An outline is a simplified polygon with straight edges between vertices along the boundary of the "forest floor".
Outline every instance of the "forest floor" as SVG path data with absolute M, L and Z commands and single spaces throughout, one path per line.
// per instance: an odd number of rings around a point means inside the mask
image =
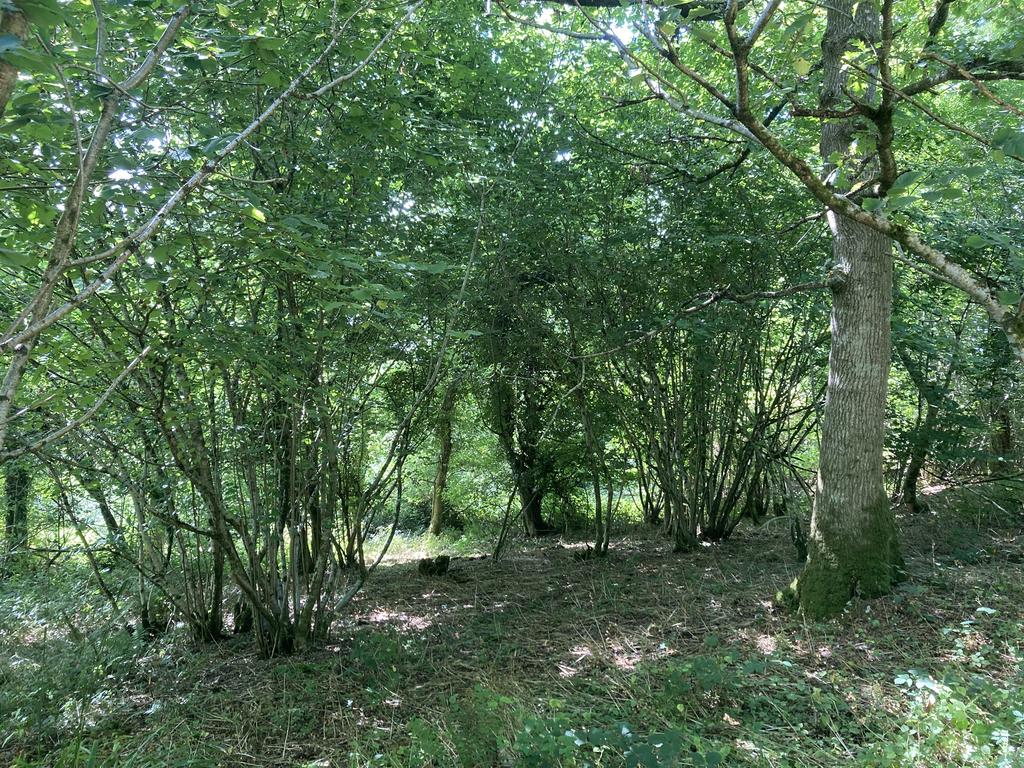
M 731 541 L 688 554 L 672 555 L 664 539 L 644 531 L 616 539 L 608 558 L 577 560 L 578 544 L 550 539 L 520 546 L 501 560 L 455 558 L 448 576 L 427 578 L 416 573 L 414 541 L 370 582 L 327 646 L 292 658 L 261 659 L 245 636 L 203 647 L 172 636 L 150 644 L 95 639 L 87 612 L 56 621 L 51 608 L 30 605 L 33 594 L 0 590 L 0 615 L 17 617 L 0 630 L 0 765 L 230 766 L 615 766 L 1024 765 L 1024 544 L 1021 509 L 966 502 L 962 492 L 954 499 L 933 498 L 934 513 L 900 521 L 910 579 L 888 598 L 853 602 L 840 620 L 810 624 L 773 604 L 772 595 L 799 571 L 782 521 L 740 531 Z

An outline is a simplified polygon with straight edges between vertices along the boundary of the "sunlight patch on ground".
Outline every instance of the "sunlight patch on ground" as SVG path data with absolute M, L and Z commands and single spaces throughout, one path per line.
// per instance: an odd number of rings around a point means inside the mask
M 575 676 L 581 672 L 583 667 L 594 657 L 593 651 L 588 646 L 582 645 L 577 645 L 569 652 L 573 659 L 572 663 L 559 662 L 557 666 L 559 670 L 559 676 L 563 678 L 570 678 Z
M 616 668 L 625 671 L 633 671 L 643 659 L 643 655 L 637 652 L 636 648 L 626 648 L 619 644 L 612 644 L 610 648 L 613 654 L 613 662 Z
M 418 616 L 407 613 L 383 609 L 377 609 L 367 614 L 366 619 L 369 623 L 380 624 L 393 624 L 403 630 L 424 630 L 433 625 L 433 620 L 424 616 Z
M 777 640 L 772 636 L 765 634 L 759 634 L 755 640 L 755 644 L 759 652 L 765 655 L 770 655 L 776 652 L 777 648 Z

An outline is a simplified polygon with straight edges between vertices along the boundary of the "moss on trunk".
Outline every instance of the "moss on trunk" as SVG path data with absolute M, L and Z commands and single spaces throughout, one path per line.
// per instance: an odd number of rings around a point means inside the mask
M 818 537 L 809 542 L 809 557 L 804 570 L 794 585 L 801 613 L 811 619 L 821 619 L 838 615 L 853 597 L 875 598 L 889 593 L 904 576 L 903 561 L 899 550 L 893 517 L 887 501 L 883 497 L 861 513 L 871 523 L 855 533 L 851 531 L 844 534 L 833 532 L 827 539 L 827 544 Z

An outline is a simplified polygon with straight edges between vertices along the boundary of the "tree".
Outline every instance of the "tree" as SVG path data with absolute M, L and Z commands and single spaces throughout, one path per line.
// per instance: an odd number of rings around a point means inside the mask
M 1007 303 L 999 292 L 921 237 L 902 211 L 916 203 L 915 185 L 928 174 L 918 169 L 900 173 L 901 153 L 909 157 L 914 140 L 900 142 L 899 108 L 913 107 L 944 127 L 978 140 L 980 134 L 937 115 L 919 98 L 944 82 L 965 82 L 985 96 L 996 111 L 1009 103 L 984 84 L 1019 78 L 1024 69 L 1019 41 L 1000 39 L 978 55 L 950 59 L 934 50 L 948 19 L 947 2 L 930 18 L 915 9 L 900 9 L 890 0 L 880 3 L 838 2 L 821 11 L 790 9 L 777 0 L 755 7 L 732 0 L 721 7 L 699 3 L 625 13 L 656 58 L 624 38 L 595 8 L 612 5 L 604 0 L 590 0 L 560 26 L 519 18 L 521 22 L 579 39 L 611 44 L 631 69 L 631 76 L 683 117 L 729 131 L 763 148 L 784 168 L 790 171 L 828 212 L 833 242 L 833 262 L 828 281 L 833 293 L 832 347 L 808 565 L 796 585 L 801 607 L 809 616 L 827 616 L 839 612 L 853 593 L 875 596 L 886 593 L 900 576 L 901 559 L 883 482 L 884 417 L 889 365 L 893 242 L 903 249 L 915 264 L 965 292 L 1003 329 L 1018 359 L 1024 361 L 1024 304 Z M 926 73 L 900 83 L 901 62 L 924 61 Z M 997 135 L 1012 157 L 1022 156 L 1015 133 L 1007 128 Z M 817 87 L 817 104 L 809 108 L 800 98 L 809 83 Z M 953 54 L 969 51 L 970 28 L 965 28 Z M 810 135 L 796 125 L 807 118 L 817 123 Z M 795 75 L 778 72 L 778 62 L 789 60 Z M 817 162 L 811 158 L 808 136 L 815 136 Z M 787 54 L 755 61 L 754 52 Z M 579 15 L 593 32 L 580 31 Z M 967 17 L 980 11 L 971 5 Z
M 32 493 L 33 477 L 29 466 L 24 460 L 11 462 L 5 468 L 5 524 L 6 552 L 8 559 L 21 555 L 29 541 L 29 527 L 28 514 Z
M 28 63 L 50 76 L 34 77 L 30 90 L 20 101 L 15 125 L 55 113 L 62 140 L 55 149 L 49 143 L 43 164 L 31 155 L 39 130 L 28 133 L 26 142 L 12 141 L 11 153 L 22 172 L 37 166 L 49 199 L 41 200 L 34 185 L 15 190 L 23 205 L 34 211 L 37 225 L 2 251 L 7 262 L 23 268 L 36 266 L 38 250 L 45 248 L 47 255 L 40 277 L 25 282 L 23 304 L 0 337 L 0 353 L 8 358 L 0 392 L 0 458 L 8 456 L 5 443 L 18 391 L 42 335 L 101 291 L 141 249 L 185 200 L 209 181 L 225 160 L 270 121 L 281 106 L 297 98 L 309 79 L 331 62 L 346 33 L 350 34 L 359 11 L 343 22 L 336 13 L 313 11 L 326 25 L 312 35 L 315 55 L 288 80 L 276 74 L 268 79 L 277 85 L 278 93 L 233 135 L 216 137 L 205 144 L 203 161 L 166 188 L 157 188 L 155 197 L 160 200 L 154 212 L 121 217 L 120 225 L 129 233 L 105 248 L 107 200 L 91 201 L 86 194 L 123 119 L 139 116 L 123 106 L 131 92 L 144 86 L 180 35 L 192 10 L 188 3 L 176 9 L 145 53 L 135 47 L 132 10 L 108 15 L 98 2 L 87 19 L 96 45 L 56 47 L 41 34 L 43 52 L 26 48 L 31 17 L 35 16 L 40 33 L 57 26 L 57 42 L 77 36 L 83 10 L 45 2 L 8 3 L 0 12 L 0 30 L 6 31 L 0 77 L 0 117 L 15 88 L 19 63 Z M 408 7 L 365 55 L 341 75 L 331 71 L 323 84 L 305 96 L 318 99 L 356 78 L 423 2 Z M 85 128 L 87 115 L 79 113 L 67 70 L 77 67 L 90 75 L 72 82 L 81 98 L 101 103 L 90 132 Z M 128 134 L 129 142 L 138 146 L 156 143 L 163 150 L 165 136 L 138 130 Z M 72 271 L 81 271 L 81 284 L 54 306 Z M 261 37 L 251 41 L 255 54 L 279 49 L 278 37 L 269 42 Z M 63 102 L 55 106 L 42 96 L 51 82 L 63 91 Z M 95 217 L 101 220 L 90 238 L 83 238 L 82 225 Z M 55 176 L 48 162 L 75 170 L 68 179 Z M 194 53 L 180 53 L 181 71 L 188 71 Z M 170 98 L 179 98 L 181 89 L 173 86 L 160 90 Z M 143 25 L 148 38 L 156 21 L 148 16 Z M 118 79 L 113 70 L 123 68 L 130 74 Z M 96 251 L 87 256 L 78 256 L 79 247 Z M 59 207 L 49 203 L 61 199 Z
M 438 457 L 431 492 L 431 513 L 429 527 L 429 534 L 436 536 L 440 535 L 444 521 L 445 501 L 445 492 L 448 481 L 449 468 L 452 452 L 452 433 L 453 413 L 457 402 L 458 392 L 458 382 L 450 382 L 445 390 L 437 415 L 437 429 Z

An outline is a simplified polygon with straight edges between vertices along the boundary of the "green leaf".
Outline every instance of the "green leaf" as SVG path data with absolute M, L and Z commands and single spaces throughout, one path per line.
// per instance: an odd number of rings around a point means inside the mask
M 782 41 L 786 41 L 795 36 L 803 32 L 807 25 L 814 19 L 814 12 L 805 12 L 796 17 L 785 29 L 782 34 Z
M 251 206 L 244 211 L 245 215 L 264 224 L 267 221 L 265 213 L 255 206 Z
M 172 252 L 172 245 L 168 244 L 160 244 L 153 247 L 150 253 L 150 257 L 157 263 L 166 263 Z
M 908 207 L 914 203 L 918 199 L 917 196 L 911 195 L 906 195 L 904 196 L 890 197 L 888 200 L 888 207 L 892 209 L 903 209 Z
M 49 28 L 61 23 L 64 19 L 62 9 L 56 0 L 18 0 L 17 5 L 31 23 L 38 26 Z
M 971 248 L 978 249 L 985 247 L 989 244 L 989 239 L 983 236 L 975 234 L 967 238 L 966 245 Z
M 233 138 L 232 136 L 224 136 L 222 137 L 215 137 L 209 141 L 206 145 L 202 147 L 201 151 L 204 156 L 213 157 L 217 155 Z
M 427 272 L 433 274 L 439 274 L 445 272 L 450 268 L 450 264 L 440 263 L 405 262 L 405 267 L 412 269 Z
M 372 299 L 374 295 L 372 289 L 361 287 L 351 291 L 352 298 L 357 301 L 366 301 Z
M 998 301 L 1002 304 L 1014 307 L 1018 306 L 1020 304 L 1022 296 L 1020 292 L 1008 291 L 998 291 L 996 294 Z
M 897 196 L 921 179 L 927 174 L 921 171 L 910 171 L 902 174 L 896 179 L 890 188 L 889 193 L 890 196 Z
M 1003 128 L 996 133 L 992 139 L 992 145 L 996 148 L 993 152 L 994 157 L 998 153 L 1020 156 L 1024 155 L 1024 132 L 1018 131 L 1008 128 Z
M 947 200 L 956 199 L 962 196 L 962 190 L 955 187 L 947 187 L 939 189 L 932 189 L 921 192 L 920 197 L 926 200 L 933 202 L 940 200 Z
M 811 63 L 801 56 L 800 58 L 796 59 L 793 66 L 797 75 L 803 77 L 808 75 L 811 69 Z
M 885 200 L 878 198 L 865 198 L 862 202 L 862 207 L 868 211 L 874 211 L 883 208 L 885 204 Z
M 35 265 L 36 258 L 28 254 L 13 249 L 0 247 L 0 263 L 4 263 L 18 267 L 27 268 Z
M 285 81 L 281 74 L 273 70 L 269 70 L 261 76 L 260 81 L 265 85 L 273 89 L 279 89 L 284 85 Z
M 9 63 L 17 69 L 24 72 L 35 73 L 49 72 L 53 70 L 53 62 L 52 57 L 41 51 L 35 51 L 24 47 L 20 47 L 0 54 L 0 58 Z
M 257 48 L 267 51 L 275 51 L 280 49 L 284 45 L 285 41 L 283 38 L 271 37 L 257 37 L 254 42 Z
M 694 26 L 689 29 L 690 33 L 697 38 L 706 42 L 717 42 L 713 32 L 705 26 Z

